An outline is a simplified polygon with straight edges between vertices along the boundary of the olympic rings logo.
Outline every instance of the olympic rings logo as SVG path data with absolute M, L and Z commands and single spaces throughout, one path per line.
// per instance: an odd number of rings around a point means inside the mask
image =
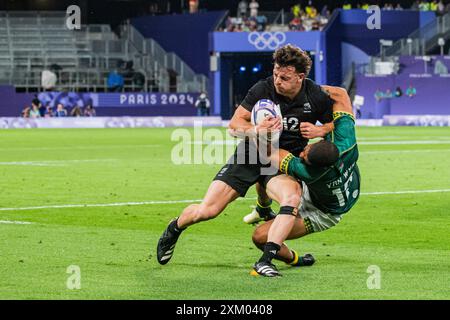
M 263 33 L 257 32 L 251 32 L 248 36 L 248 40 L 250 44 L 254 45 L 256 49 L 260 50 L 269 49 L 274 50 L 278 48 L 282 44 L 286 41 L 286 37 L 285 33 L 281 32 L 261 32 Z

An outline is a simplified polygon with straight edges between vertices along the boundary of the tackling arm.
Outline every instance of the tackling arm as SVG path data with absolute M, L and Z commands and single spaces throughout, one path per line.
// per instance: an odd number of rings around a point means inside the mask
M 308 139 L 312 139 L 316 138 L 323 137 L 334 129 L 334 126 L 332 122 L 323 124 L 322 126 L 318 126 L 310 123 L 308 122 L 301 122 L 300 127 L 300 132 L 303 137 Z
M 286 156 L 290 154 L 291 153 L 286 150 L 282 149 L 279 149 L 278 152 L 278 154 L 275 154 L 273 155 L 279 157 L 276 160 L 278 164 L 278 168 L 281 168 L 282 163 Z
M 342 88 L 338 87 L 323 85 L 321 87 L 330 94 L 330 98 L 336 102 L 333 105 L 333 112 L 345 112 L 350 114 L 353 115 L 353 111 L 350 99 L 346 90 Z
M 334 100 L 333 108 L 333 112 L 344 112 L 353 115 L 353 112 L 351 102 L 347 92 L 344 88 L 329 86 L 324 85 L 322 88 L 329 93 L 331 99 Z M 272 155 L 272 163 L 277 163 L 279 168 L 282 168 L 283 161 L 289 154 L 289 152 L 285 150 L 281 149 L 277 151 L 279 152 Z M 334 130 L 334 123 L 328 123 L 323 125 L 323 129 L 324 135 L 333 130 Z M 313 125 L 308 123 L 308 127 L 310 125 L 316 127 Z
M 321 86 L 330 96 L 330 98 L 334 101 L 333 108 L 332 112 L 344 112 L 349 113 L 353 115 L 352 105 L 350 99 L 346 90 L 340 87 L 323 85 Z M 319 127 L 309 123 L 302 123 L 300 127 L 301 134 L 306 138 L 310 139 L 319 137 L 323 137 L 330 132 L 334 130 L 334 125 L 331 121 L 331 123 L 326 123 Z

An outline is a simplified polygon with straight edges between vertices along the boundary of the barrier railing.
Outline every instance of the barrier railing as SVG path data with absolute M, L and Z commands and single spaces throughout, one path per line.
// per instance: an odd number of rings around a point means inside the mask
M 388 56 L 413 55 L 426 55 L 428 49 L 436 45 L 437 45 L 437 40 L 440 35 L 450 39 L 450 12 L 442 16 L 438 17 L 423 27 L 418 29 L 405 38 L 398 40 L 390 47 L 385 50 L 385 55 Z
M 122 29 L 122 39 L 118 38 L 107 25 L 82 25 L 81 30 L 68 30 L 65 25 L 65 12 L 0 12 L 0 83 L 16 84 L 20 87 L 29 86 L 30 91 L 40 86 L 40 75 L 42 70 L 48 69 L 56 63 L 71 75 L 65 78 L 74 81 L 66 83 L 60 83 L 61 86 L 85 85 L 76 79 L 86 78 L 82 75 L 86 68 L 94 68 L 100 70 L 110 70 L 116 68 L 119 62 L 133 60 L 135 70 L 142 70 L 146 77 L 146 84 L 144 90 L 152 90 L 168 91 L 170 82 L 168 68 L 178 73 L 176 89 L 188 87 L 195 91 L 205 90 L 207 83 L 207 78 L 202 75 L 197 75 L 175 54 L 165 52 L 158 43 L 151 39 L 146 39 L 133 27 L 129 24 L 127 29 Z M 91 80 L 98 90 L 104 90 L 104 78 L 93 78 Z M 22 82 L 17 76 L 22 71 L 28 72 L 28 76 Z

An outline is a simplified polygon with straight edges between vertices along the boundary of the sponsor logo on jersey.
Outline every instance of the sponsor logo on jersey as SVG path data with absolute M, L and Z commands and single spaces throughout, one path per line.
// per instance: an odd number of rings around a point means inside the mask
M 309 102 L 308 102 L 303 105 L 304 109 L 304 111 L 303 109 L 304 113 L 311 113 L 312 111 L 311 106 Z

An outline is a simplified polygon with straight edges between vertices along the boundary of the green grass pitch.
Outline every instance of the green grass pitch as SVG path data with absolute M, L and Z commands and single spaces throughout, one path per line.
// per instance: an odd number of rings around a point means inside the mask
M 253 187 L 245 200 L 235 201 L 216 219 L 193 226 L 182 234 L 170 264 L 161 267 L 156 260 L 156 244 L 168 221 L 179 214 L 188 203 L 170 201 L 201 199 L 221 164 L 174 165 L 171 160 L 171 150 L 178 142 L 170 140 L 173 129 L 12 130 L 0 131 L 0 299 L 330 299 L 450 299 L 450 128 L 394 127 L 370 128 L 358 127 L 357 133 L 360 144 L 360 168 L 362 176 L 362 195 L 358 203 L 335 228 L 287 243 L 301 253 L 309 252 L 315 255 L 317 263 L 309 268 L 292 268 L 277 262 L 284 277 L 274 279 L 250 277 L 249 270 L 261 254 L 251 243 L 252 226 L 243 224 L 242 219 L 254 202 L 255 192 Z M 378 266 L 380 271 L 380 289 L 368 289 L 369 266 Z M 69 289 L 72 275 L 68 266 L 79 266 L 81 289 Z M 415 193 L 401 193 L 404 191 L 427 191 Z

